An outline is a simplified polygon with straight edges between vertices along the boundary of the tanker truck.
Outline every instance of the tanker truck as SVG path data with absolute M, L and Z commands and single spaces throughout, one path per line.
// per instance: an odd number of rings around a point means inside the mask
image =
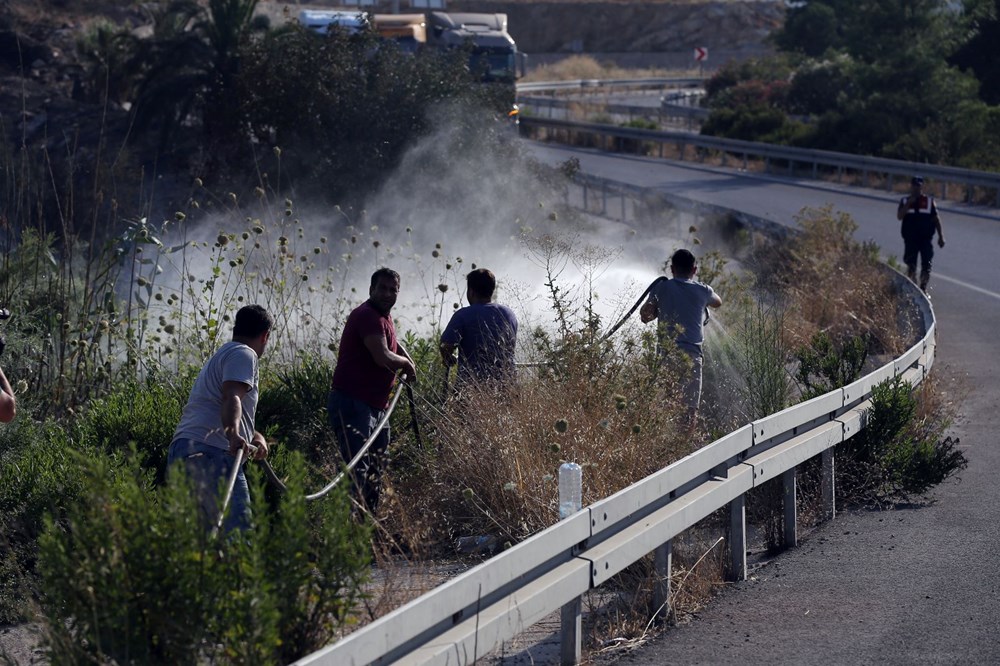
M 381 38 L 394 41 L 404 53 L 414 54 L 421 50 L 425 45 L 427 40 L 426 19 L 425 14 L 373 14 L 372 19 L 372 25 Z
M 470 68 L 495 93 L 496 101 L 508 109 L 515 108 L 516 97 L 515 80 L 524 74 L 525 55 L 517 50 L 515 41 L 507 31 L 507 15 L 502 13 L 450 13 L 433 11 L 426 14 L 426 38 L 428 47 L 443 50 L 462 48 L 470 48 Z

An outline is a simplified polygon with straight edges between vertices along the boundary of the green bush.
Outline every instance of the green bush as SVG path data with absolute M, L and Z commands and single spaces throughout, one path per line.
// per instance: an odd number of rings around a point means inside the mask
M 85 455 L 60 427 L 54 423 L 36 424 L 27 413 L 21 412 L 16 420 L 0 430 L 0 515 L 0 624 L 13 623 L 25 620 L 36 583 L 37 538 L 42 533 L 46 514 L 58 521 L 67 505 L 77 502 L 84 488 L 78 460 Z
M 872 504 L 907 500 L 920 496 L 955 473 L 966 467 L 967 459 L 957 447 L 958 442 L 950 437 L 943 438 L 943 433 L 950 421 L 940 413 L 941 409 L 924 410 L 910 385 L 898 378 L 878 384 L 872 391 L 872 405 L 866 412 L 867 426 L 843 445 L 843 461 L 838 466 L 838 474 L 846 479 L 845 483 L 837 482 L 837 489 L 845 489 L 851 495 L 845 499 Z M 932 390 L 921 387 L 920 392 Z
M 866 336 L 851 336 L 837 345 L 826 331 L 820 331 L 813 336 L 809 346 L 800 347 L 795 353 L 800 365 L 796 372 L 796 379 L 802 391 L 802 399 L 807 400 L 844 386 L 859 378 L 868 356 L 868 340 Z
M 300 457 L 289 458 L 288 492 L 273 506 L 268 505 L 256 474 L 251 474 L 255 526 L 249 532 L 219 542 L 202 528 L 189 484 L 182 474 L 172 475 L 167 485 L 156 490 L 135 461 L 116 470 L 99 460 L 81 461 L 87 483 L 83 500 L 68 507 L 65 528 L 50 520 L 40 542 L 40 564 L 49 656 L 54 663 L 288 663 L 330 642 L 357 602 L 367 570 L 369 532 L 351 521 L 346 496 L 339 491 L 314 504 L 307 504 L 302 490 L 303 464 Z
M 331 365 L 321 356 L 301 353 L 292 366 L 279 369 L 272 377 L 265 379 L 260 392 L 260 398 L 256 415 L 257 429 L 266 433 L 269 438 L 281 442 L 292 450 L 299 451 L 312 460 L 330 450 L 336 450 L 336 444 L 327 425 L 326 405 L 333 372 Z
M 172 384 L 153 379 L 145 381 L 131 381 L 118 385 L 110 394 L 91 403 L 83 413 L 80 422 L 80 439 L 89 445 L 108 452 L 127 451 L 132 444 L 144 467 L 154 470 L 158 480 L 162 481 L 165 475 L 168 448 L 186 402 L 189 386 Z

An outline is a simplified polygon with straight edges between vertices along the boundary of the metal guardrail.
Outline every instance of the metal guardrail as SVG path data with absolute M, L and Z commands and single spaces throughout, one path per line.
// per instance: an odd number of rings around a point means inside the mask
M 697 131 L 703 121 L 708 118 L 710 111 L 702 107 L 662 102 L 654 106 L 615 104 L 597 101 L 584 101 L 548 96 L 519 97 L 518 103 L 524 116 L 555 118 L 566 121 L 571 109 L 580 109 L 588 113 L 601 113 L 609 115 L 612 119 L 622 117 L 630 121 L 640 118 L 658 122 L 661 127 L 673 125 L 683 125 L 689 133 Z
M 580 660 L 581 596 L 652 552 L 657 572 L 666 582 L 656 593 L 660 600 L 668 599 L 671 540 L 715 511 L 729 506 L 729 557 L 731 578 L 741 579 L 746 577 L 746 546 L 745 494 L 755 487 L 781 476 L 785 493 L 785 543 L 796 544 L 795 467 L 818 455 L 822 457 L 824 504 L 828 517 L 835 515 L 833 484 L 833 448 L 863 429 L 873 386 L 897 376 L 915 386 L 922 381 L 935 361 L 935 318 L 928 299 L 909 281 L 899 276 L 899 282 L 920 308 L 925 334 L 905 353 L 852 384 L 748 424 L 617 493 L 591 505 L 338 641 L 296 662 L 302 666 L 337 666 L 371 664 L 470 664 L 552 612 L 563 611 L 563 664 Z
M 663 78 L 625 79 L 584 79 L 544 82 L 516 83 L 516 89 L 518 94 L 529 92 L 548 92 L 552 93 L 575 90 L 589 90 L 605 88 L 626 88 L 635 89 L 665 87 L 699 87 L 704 85 L 705 78 L 701 77 L 667 77 Z
M 1000 173 L 979 171 L 955 167 L 928 165 L 887 158 L 868 157 L 830 151 L 798 148 L 673 131 L 661 131 L 619 127 L 592 123 L 583 123 L 525 115 L 520 118 L 521 129 L 529 135 L 539 129 L 552 130 L 554 134 L 583 135 L 628 141 L 638 150 L 646 143 L 658 145 L 661 158 L 667 145 L 674 145 L 683 161 L 688 146 L 694 149 L 700 162 L 712 153 L 721 156 L 724 167 L 732 157 L 742 160 L 742 167 L 746 169 L 751 158 L 763 160 L 768 173 L 782 164 L 789 175 L 805 175 L 802 170 L 796 171 L 797 166 L 807 165 L 812 178 L 818 178 L 821 170 L 836 173 L 838 182 L 842 182 L 845 175 L 852 172 L 860 175 L 862 186 L 867 187 L 873 176 L 884 176 L 886 189 L 892 191 L 897 176 L 907 182 L 912 175 L 921 174 L 931 186 L 939 182 L 942 186 L 942 196 L 947 199 L 949 184 L 964 188 L 966 202 L 974 203 L 976 187 L 993 193 L 995 205 L 1000 208 Z

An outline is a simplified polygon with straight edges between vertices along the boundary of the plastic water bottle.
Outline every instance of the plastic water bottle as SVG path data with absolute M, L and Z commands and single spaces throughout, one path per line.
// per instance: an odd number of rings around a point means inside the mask
M 562 463 L 559 469 L 559 509 L 560 519 L 564 519 L 578 511 L 582 508 L 582 468 L 575 462 Z

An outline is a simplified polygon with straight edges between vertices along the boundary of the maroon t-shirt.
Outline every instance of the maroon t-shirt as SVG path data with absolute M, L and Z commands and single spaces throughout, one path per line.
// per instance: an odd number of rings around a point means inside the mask
M 388 400 L 395 376 L 394 372 L 376 364 L 371 354 L 364 343 L 364 338 L 373 335 L 383 335 L 390 351 L 397 353 L 397 340 L 393 322 L 390 315 L 383 315 L 367 300 L 351 312 L 345 324 L 338 352 L 338 359 L 332 382 L 332 388 L 363 402 L 375 409 L 382 410 L 388 408 Z

